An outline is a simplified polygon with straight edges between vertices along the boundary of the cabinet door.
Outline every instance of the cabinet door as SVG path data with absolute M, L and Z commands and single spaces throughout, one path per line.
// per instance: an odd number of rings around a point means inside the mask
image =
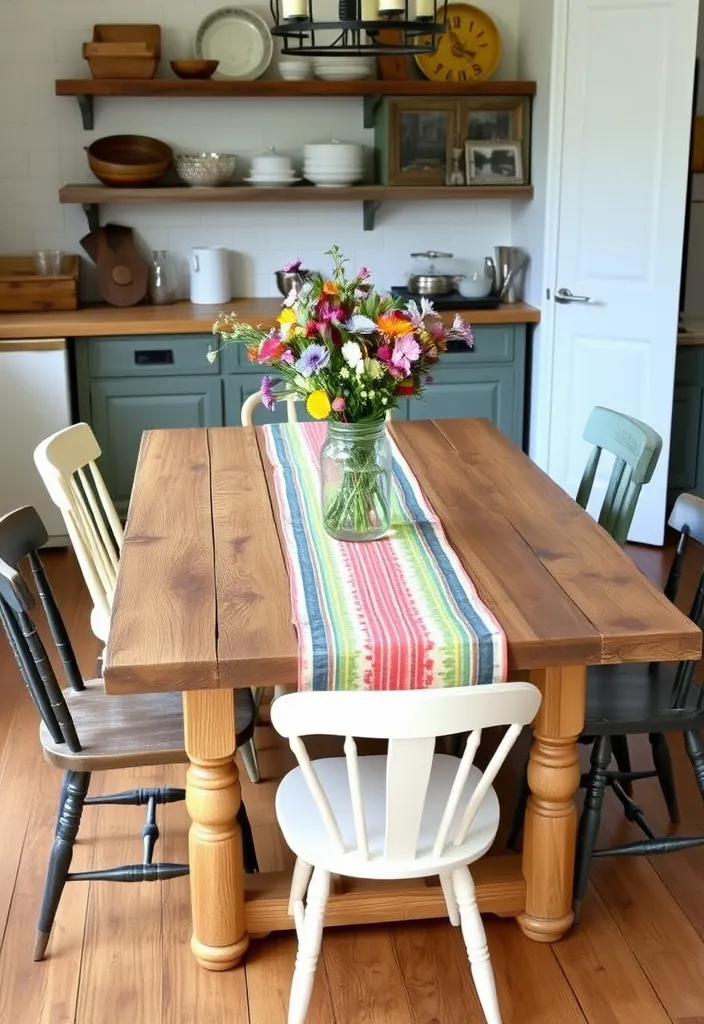
M 241 426 L 241 412 L 244 402 L 253 394 L 259 390 L 262 375 L 248 373 L 224 378 L 225 410 L 225 425 L 230 426 Z M 259 426 L 274 423 L 282 423 L 287 421 L 287 406 L 285 402 L 279 402 L 273 412 L 260 405 L 256 407 L 253 422 Z M 307 413 L 303 402 L 297 402 L 297 414 L 299 422 L 310 421 L 311 417 Z
M 675 384 L 668 484 L 669 488 L 678 492 L 694 490 L 697 484 L 697 470 L 702 402 L 702 387 L 698 384 Z
M 514 369 L 509 366 L 478 368 L 463 380 L 457 380 L 457 374 L 444 370 L 436 371 L 434 382 L 426 388 L 423 398 L 409 401 L 409 418 L 413 420 L 480 417 L 490 419 L 518 445 L 522 446 L 522 418 L 516 390 Z
M 190 378 L 150 379 L 129 378 L 95 379 L 90 385 L 91 423 L 103 452 L 100 467 L 116 506 L 124 511 L 128 505 L 142 432 L 149 429 L 204 427 L 222 425 L 221 379 L 195 376 Z

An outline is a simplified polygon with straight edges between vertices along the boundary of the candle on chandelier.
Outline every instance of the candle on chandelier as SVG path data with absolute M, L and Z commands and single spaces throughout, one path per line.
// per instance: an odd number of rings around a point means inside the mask
M 308 9 L 307 0 L 283 0 L 282 5 L 282 16 L 284 21 L 290 21 L 307 20 L 308 16 Z
M 380 0 L 361 0 L 361 21 L 374 21 L 378 20 L 379 14 L 379 6 Z
M 416 16 L 416 20 L 431 21 L 435 20 L 435 15 L 436 11 L 435 4 L 435 0 L 416 0 L 415 6 Z
M 378 13 L 383 16 L 396 15 L 405 13 L 406 7 L 404 0 L 379 0 L 379 6 Z

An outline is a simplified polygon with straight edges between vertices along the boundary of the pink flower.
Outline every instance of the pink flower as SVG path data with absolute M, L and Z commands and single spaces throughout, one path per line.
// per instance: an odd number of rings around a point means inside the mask
M 284 265 L 282 269 L 284 273 L 296 273 L 300 270 L 303 262 L 299 259 L 298 260 L 292 261 Z
M 283 343 L 278 335 L 275 333 L 264 338 L 259 348 L 257 356 L 257 362 L 262 363 L 273 361 L 280 357 L 285 348 Z
M 391 358 L 392 370 L 402 372 L 404 376 L 410 374 L 411 362 L 417 360 L 420 355 L 420 347 L 414 335 L 409 332 L 396 340 Z
M 344 312 L 336 303 L 325 296 L 318 300 L 316 307 L 316 318 L 318 323 L 325 324 L 329 323 L 334 324 L 342 324 L 346 319 Z
M 341 397 L 338 397 L 333 400 L 332 404 L 332 408 L 334 412 L 339 413 L 343 412 L 345 408 L 346 404 L 345 399 Z
M 392 350 L 391 346 L 387 344 L 382 344 L 378 349 L 376 355 L 379 360 L 386 363 L 390 363 L 392 358 Z
M 453 334 L 454 334 L 464 341 L 468 347 L 472 348 L 474 345 L 474 339 L 472 330 L 470 325 L 463 320 L 459 313 L 457 313 L 454 319 L 451 330 Z
M 370 271 L 366 266 L 362 266 L 359 270 L 356 276 L 359 281 L 364 281 L 369 279 L 371 275 Z
M 289 365 L 293 365 L 295 358 L 291 350 L 287 349 L 281 353 L 280 357 L 280 361 Z

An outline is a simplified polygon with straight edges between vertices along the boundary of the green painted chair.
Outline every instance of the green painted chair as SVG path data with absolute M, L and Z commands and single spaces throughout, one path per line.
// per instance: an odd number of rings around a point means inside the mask
M 586 509 L 591 495 L 602 452 L 607 451 L 615 456 L 614 466 L 598 519 L 599 523 L 620 546 L 626 542 L 643 485 L 649 483 L 657 466 L 662 446 L 662 439 L 651 427 L 636 419 L 603 407 L 595 407 L 588 420 L 583 436 L 585 440 L 595 446 L 588 460 L 576 498 L 577 504 Z
M 602 453 L 607 452 L 616 457 L 598 519 L 599 523 L 620 546 L 626 542 L 642 487 L 651 480 L 658 463 L 662 447 L 662 440 L 658 433 L 639 420 L 603 407 L 595 407 L 588 420 L 582 437 L 595 446 L 589 457 L 576 497 L 577 503 L 586 510 L 591 496 Z M 632 779 L 657 775 L 672 822 L 679 820 L 671 759 L 664 735 L 654 734 L 650 737 L 656 770 L 645 773 L 632 773 L 629 750 L 626 736 L 611 736 L 611 748 L 625 796 L 632 797 Z M 529 792 L 526 767 L 507 843 L 514 850 L 521 834 Z M 592 744 L 595 737 L 583 735 L 579 742 Z M 600 665 L 589 669 L 589 676 L 600 670 Z M 634 806 L 626 809 L 631 814 Z

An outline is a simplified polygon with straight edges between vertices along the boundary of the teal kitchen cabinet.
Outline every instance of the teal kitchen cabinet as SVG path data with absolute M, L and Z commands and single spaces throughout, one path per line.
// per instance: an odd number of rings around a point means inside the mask
M 103 453 L 100 465 L 108 488 L 118 509 L 124 512 L 128 505 L 142 432 L 149 429 L 218 426 L 223 424 L 221 385 L 220 377 L 195 376 L 183 378 L 108 378 L 92 380 L 89 387 L 90 409 L 90 422 Z
M 679 347 L 677 354 L 675 379 L 670 457 L 668 476 L 668 504 L 672 505 L 680 493 L 696 493 L 704 498 L 704 442 L 702 438 L 704 403 L 704 347 Z
M 127 509 L 142 431 L 150 429 L 228 425 L 239 426 L 243 402 L 259 388 L 264 368 L 248 361 L 244 345 L 228 345 L 211 364 L 206 357 L 213 340 L 209 334 L 76 338 L 75 349 L 79 417 L 91 425 L 103 450 L 100 466 L 114 500 L 121 513 Z M 444 354 L 422 399 L 402 400 L 395 415 L 397 419 L 442 419 L 452 417 L 487 417 L 522 448 L 526 378 L 527 325 L 486 325 L 475 329 L 475 347 L 470 351 L 463 346 Z M 256 413 L 257 424 L 286 420 L 286 406 L 281 403 L 273 414 L 259 406 Z M 303 406 L 299 404 L 299 419 L 308 419 Z

